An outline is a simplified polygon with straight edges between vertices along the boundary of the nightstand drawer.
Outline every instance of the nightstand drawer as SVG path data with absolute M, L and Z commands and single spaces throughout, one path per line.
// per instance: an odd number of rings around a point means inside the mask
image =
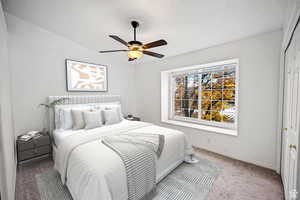
M 26 151 L 18 152 L 18 160 L 21 161 L 29 159 L 35 157 L 43 155 L 48 154 L 51 152 L 51 146 L 49 145 L 45 146 L 39 147 L 38 148 L 32 149 Z
M 18 143 L 18 151 L 23 151 L 32 149 L 38 147 L 48 145 L 50 145 L 50 140 L 48 135 L 44 135 L 46 136 L 42 136 L 36 139 L 32 139 L 28 141 L 23 141 L 19 140 Z

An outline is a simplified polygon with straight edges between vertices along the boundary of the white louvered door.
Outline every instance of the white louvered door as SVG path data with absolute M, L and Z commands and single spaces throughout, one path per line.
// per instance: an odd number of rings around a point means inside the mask
M 285 195 L 286 200 L 296 200 L 297 192 L 296 190 L 297 186 L 298 155 L 298 148 L 300 124 L 300 30 L 299 25 L 295 32 L 294 36 L 290 45 L 286 52 L 285 59 L 286 82 L 284 102 L 285 101 L 284 125 L 283 144 L 283 154 L 282 177 L 284 185 Z

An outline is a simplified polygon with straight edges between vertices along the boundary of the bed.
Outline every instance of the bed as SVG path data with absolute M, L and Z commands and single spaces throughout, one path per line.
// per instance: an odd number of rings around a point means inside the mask
M 154 125 L 154 124 L 143 122 L 130 121 L 123 119 L 118 123 L 87 130 L 83 129 L 79 130 L 58 130 L 54 128 L 54 114 L 50 112 L 50 128 L 54 142 L 53 148 L 54 152 L 55 169 L 60 173 L 62 182 L 67 186 L 74 200 L 97 200 L 101 199 L 110 200 L 128 200 L 128 191 L 126 179 L 126 173 L 123 161 L 117 153 L 101 142 L 103 137 L 117 134 L 130 133 L 139 134 L 143 133 L 156 134 L 160 134 L 164 135 L 164 147 L 159 158 L 156 163 L 156 182 L 158 182 L 184 161 L 185 157 L 192 153 L 191 145 L 189 145 L 183 132 Z M 61 104 L 83 104 L 96 103 L 121 102 L 120 96 L 116 95 L 114 96 L 68 96 L 68 100 Z M 50 102 L 61 97 L 49 97 Z

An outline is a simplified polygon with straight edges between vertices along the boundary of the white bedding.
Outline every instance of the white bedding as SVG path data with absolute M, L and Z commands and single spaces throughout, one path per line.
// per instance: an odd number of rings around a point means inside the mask
M 94 132 L 106 130 L 108 128 L 118 128 L 123 127 L 129 124 L 131 124 L 129 120 L 122 120 L 121 122 L 116 124 L 103 126 L 101 127 L 90 130 L 80 129 L 81 130 L 76 130 L 68 129 L 70 130 L 57 129 L 53 131 L 53 136 L 54 142 L 57 147 L 60 145 L 61 141 L 62 141 L 67 137 L 76 134 L 86 132 L 88 131 L 93 133 Z
M 61 132 L 57 131 L 53 134 L 57 147 L 55 159 L 55 168 L 61 175 L 62 181 L 66 183 L 74 200 L 125 200 L 128 198 L 125 168 L 121 158 L 112 150 L 105 145 L 101 143 L 101 137 L 108 135 L 126 132 L 163 134 L 165 137 L 165 145 L 160 158 L 157 162 L 157 182 L 164 177 L 184 160 L 185 155 L 192 153 L 192 149 L 188 144 L 184 134 L 182 132 L 157 126 L 143 122 L 135 122 L 124 120 L 120 123 L 89 130 L 75 131 L 77 132 L 67 131 Z

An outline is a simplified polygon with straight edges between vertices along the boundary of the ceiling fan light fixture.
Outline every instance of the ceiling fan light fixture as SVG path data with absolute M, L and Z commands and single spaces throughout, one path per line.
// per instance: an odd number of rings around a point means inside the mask
M 138 50 L 129 50 L 128 53 L 128 57 L 132 59 L 138 59 L 142 57 L 143 56 L 143 52 L 142 52 Z
M 103 53 L 120 52 L 127 52 L 129 58 L 128 61 L 133 61 L 133 60 L 141 58 L 144 54 L 148 56 L 150 56 L 158 58 L 162 58 L 165 56 L 164 55 L 149 51 L 149 49 L 165 45 L 167 45 L 167 42 L 164 40 L 163 39 L 152 42 L 145 44 L 144 44 L 136 39 L 136 29 L 139 25 L 139 23 L 135 21 L 133 21 L 131 22 L 133 29 L 134 27 L 134 40 L 127 42 L 116 35 L 110 35 L 108 36 L 115 40 L 124 45 L 129 49 L 127 50 L 123 49 L 117 50 L 111 50 L 103 51 L 99 51 L 99 53 Z

